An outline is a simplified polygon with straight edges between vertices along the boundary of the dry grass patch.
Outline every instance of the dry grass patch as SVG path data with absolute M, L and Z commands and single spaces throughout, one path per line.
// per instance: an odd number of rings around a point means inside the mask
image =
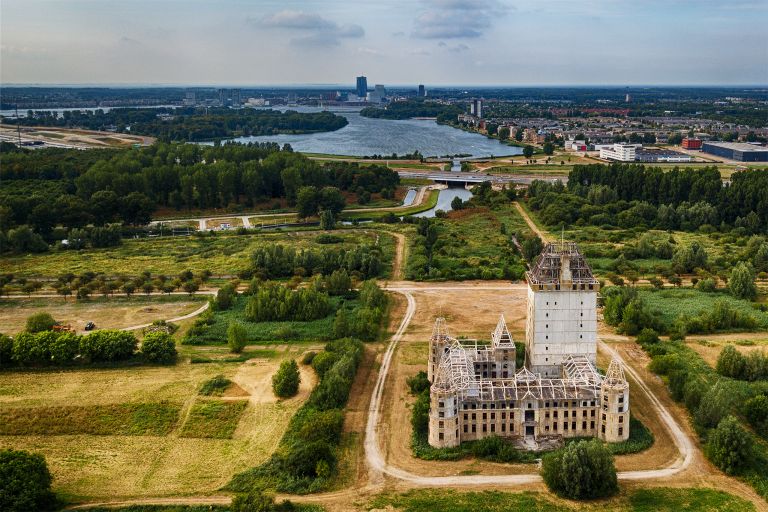
M 178 420 L 181 405 L 174 403 L 135 403 L 123 404 L 80 406 L 37 407 L 28 408 L 18 407 L 0 410 L 0 435 L 67 435 L 80 434 L 103 435 L 135 435 L 166 436 L 172 431 Z
M 227 439 L 232 437 L 247 405 L 247 401 L 241 400 L 233 401 L 211 400 L 198 400 L 192 407 L 188 417 L 180 432 L 180 437 Z

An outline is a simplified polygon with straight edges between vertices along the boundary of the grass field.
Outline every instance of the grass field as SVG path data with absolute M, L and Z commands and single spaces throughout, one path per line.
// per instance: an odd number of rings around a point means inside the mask
M 218 275 L 232 275 L 247 267 L 253 250 L 269 244 L 281 243 L 298 248 L 318 248 L 322 246 L 316 242 L 317 232 L 297 232 L 260 233 L 253 235 L 236 235 L 232 234 L 200 237 L 174 237 L 127 240 L 121 246 L 114 248 L 56 252 L 0 257 L 0 273 L 11 273 L 18 277 L 54 277 L 66 272 L 78 274 L 89 271 L 111 275 L 137 275 L 146 270 L 156 274 L 176 275 L 184 269 L 199 271 L 207 269 Z M 376 233 L 359 230 L 340 230 L 336 234 L 345 240 L 333 246 L 350 248 L 362 244 L 373 244 L 377 238 Z M 381 237 L 385 267 L 391 262 L 393 242 L 389 237 Z
M 145 296 L 135 295 L 129 298 L 124 296 L 116 296 L 108 298 L 94 297 L 86 301 L 77 301 L 72 298 L 66 300 L 59 298 L 0 299 L 0 333 L 13 334 L 23 331 L 27 317 L 40 312 L 48 312 L 58 321 L 77 330 L 82 330 L 88 321 L 94 322 L 99 329 L 111 329 L 122 328 L 178 317 L 195 311 L 204 304 L 206 297 L 196 296 L 191 298 L 183 295 L 159 296 Z
M 236 474 L 267 459 L 275 449 L 290 419 L 306 397 L 313 383 L 309 376 L 303 376 L 298 398 L 278 402 L 271 391 L 271 378 L 283 358 L 300 358 L 303 351 L 315 347 L 306 344 L 268 348 L 268 357 L 251 357 L 242 362 L 222 363 L 228 352 L 224 347 L 181 347 L 181 362 L 173 366 L 53 371 L 0 371 L 0 448 L 24 449 L 44 454 L 54 478 L 54 490 L 69 500 L 130 498 L 214 493 Z M 232 410 L 220 414 L 189 414 L 202 399 L 197 396 L 202 384 L 218 374 L 230 379 L 239 387 L 236 408 L 241 408 L 238 422 Z M 230 439 L 180 437 L 184 418 L 195 418 L 186 432 L 199 434 L 201 428 L 209 428 L 219 436 L 228 435 Z M 204 364 L 188 364 L 188 355 L 205 355 L 211 362 Z M 12 417 L 24 418 L 24 422 L 7 420 Z M 227 400 L 229 392 L 215 402 Z M 257 355 L 252 348 L 246 355 Z
M 441 231 L 439 246 L 433 258 L 433 271 L 429 278 L 466 279 L 485 279 L 504 278 L 504 267 L 515 267 L 519 271 L 523 270 L 522 262 L 510 240 L 509 234 L 527 235 L 529 231 L 523 219 L 512 206 L 506 205 L 498 209 L 478 208 L 461 210 L 449 213 L 447 218 L 435 220 Z M 427 277 L 423 270 L 424 257 L 418 255 L 418 239 L 412 238 L 410 252 L 416 257 L 409 257 L 407 272 L 407 278 L 423 279 Z M 507 234 L 501 233 L 503 225 Z
M 521 512 L 536 511 L 559 512 L 582 511 L 669 512 L 695 511 L 700 512 L 745 512 L 755 510 L 754 505 L 742 499 L 724 492 L 702 488 L 652 488 L 634 491 L 609 500 L 602 500 L 581 503 L 556 499 L 542 493 L 534 492 L 511 493 L 495 491 L 473 492 L 458 492 L 446 490 L 415 490 L 400 494 L 389 493 L 380 495 L 372 500 L 368 507 L 379 508 L 392 507 L 396 510 L 404 512 L 425 512 L 437 510 L 449 510 L 453 512 Z
M 640 288 L 638 292 L 650 309 L 656 311 L 666 323 L 670 324 L 682 314 L 696 315 L 702 312 L 711 312 L 717 301 L 724 301 L 733 308 L 756 319 L 758 329 L 768 329 L 768 313 L 762 312 L 752 307 L 750 302 L 735 298 L 725 292 L 706 293 L 701 291 L 689 288 L 655 290 Z
M 161 436 L 168 435 L 176 425 L 181 407 L 180 403 L 137 403 L 102 405 L 42 407 L 14 407 L 0 410 L 0 435 L 63 435 L 82 434 L 130 436 L 134 435 Z
M 193 405 L 187 418 L 180 432 L 180 437 L 230 439 L 234 433 L 242 415 L 247 405 L 247 401 L 240 400 L 236 401 L 210 400 L 204 400 L 198 399 Z

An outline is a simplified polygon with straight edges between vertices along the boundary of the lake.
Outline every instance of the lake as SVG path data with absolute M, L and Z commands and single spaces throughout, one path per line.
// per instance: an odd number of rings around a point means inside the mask
M 396 153 L 401 155 L 411 153 L 417 150 L 426 157 L 465 154 L 475 157 L 504 156 L 522 154 L 522 148 L 510 146 L 476 133 L 471 133 L 444 125 L 439 125 L 433 120 L 418 119 L 400 120 L 388 120 L 362 117 L 356 110 L 330 108 L 330 111 L 347 118 L 350 124 L 336 131 L 307 134 L 241 137 L 233 140 L 240 142 L 275 142 L 281 144 L 289 143 L 295 151 L 313 153 L 356 156 L 389 155 Z M 319 112 L 320 108 L 300 107 L 289 108 L 301 112 Z

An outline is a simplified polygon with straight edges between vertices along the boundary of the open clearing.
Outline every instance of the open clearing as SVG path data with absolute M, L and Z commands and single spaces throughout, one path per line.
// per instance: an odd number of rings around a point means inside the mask
M 0 448 L 25 449 L 44 454 L 54 477 L 54 489 L 70 499 L 122 499 L 214 493 L 236 473 L 260 464 L 274 451 L 291 417 L 307 397 L 315 382 L 312 371 L 301 365 L 302 379 L 299 394 L 290 400 L 278 401 L 271 392 L 271 378 L 283 358 L 298 358 L 310 345 L 290 346 L 282 345 L 265 350 L 270 357 L 250 359 L 242 363 L 189 364 L 185 359 L 176 366 L 32 371 L 0 373 L 0 411 L 22 417 L 40 413 L 41 407 L 52 408 L 78 407 L 80 422 L 88 416 L 81 411 L 122 410 L 126 404 L 167 403 L 179 410 L 168 435 L 0 435 Z M 231 379 L 240 389 L 233 395 L 215 399 L 220 403 L 234 402 L 221 414 L 202 415 L 214 434 L 232 439 L 179 437 L 182 433 L 200 435 L 200 417 L 192 412 L 193 404 L 203 402 L 197 391 L 203 382 L 219 374 Z M 205 348 L 212 357 L 226 354 L 226 349 Z M 56 418 L 47 418 L 48 423 L 56 425 Z M 196 418 L 186 427 L 190 417 Z
M 23 331 L 27 317 L 40 312 L 48 312 L 58 321 L 80 332 L 84 329 L 85 324 L 90 321 L 94 322 L 99 329 L 118 329 L 181 316 L 194 312 L 203 304 L 207 297 L 170 296 L 166 297 L 155 296 L 145 297 L 136 296 L 129 298 L 124 297 L 94 298 L 87 301 L 77 301 L 71 297 L 67 300 L 56 298 L 39 298 L 0 300 L 0 333 L 13 334 Z
M 720 353 L 726 345 L 731 344 L 740 352 L 745 355 L 753 351 L 761 351 L 768 355 L 768 334 L 764 333 L 746 333 L 718 335 L 710 335 L 686 338 L 686 343 L 689 347 L 697 352 L 710 366 L 715 367 Z
M 147 136 L 141 136 L 112 132 L 62 128 L 56 127 L 22 127 L 20 131 L 22 141 L 41 141 L 54 146 L 68 146 L 80 148 L 94 148 L 127 147 L 134 144 L 149 145 L 154 144 L 155 138 Z M 11 140 L 16 139 L 18 135 L 16 126 L 8 125 L 0 125 L 0 135 Z

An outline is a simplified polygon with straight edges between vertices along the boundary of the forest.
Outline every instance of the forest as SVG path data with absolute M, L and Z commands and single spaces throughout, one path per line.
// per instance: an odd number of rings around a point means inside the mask
M 383 166 L 361 167 L 354 163 L 338 162 L 323 165 L 275 144 L 228 144 L 209 146 L 158 143 L 148 148 L 124 150 L 101 150 L 83 151 L 59 149 L 25 150 L 6 143 L 0 149 L 0 231 L 10 237 L 10 231 L 24 226 L 50 243 L 56 225 L 71 229 L 92 225 L 102 226 L 119 221 L 125 225 L 143 225 L 150 221 L 154 211 L 159 208 L 182 210 L 245 206 L 250 207 L 260 202 L 285 198 L 290 206 L 297 205 L 299 193 L 304 187 L 315 187 L 316 195 L 301 203 L 306 213 L 312 214 L 325 205 L 332 205 L 335 212 L 343 205 L 342 191 L 367 196 L 376 192 L 391 198 L 399 182 L 399 174 Z
M 395 120 L 402 120 L 417 117 L 434 117 L 438 118 L 438 122 L 447 122 L 454 121 L 457 115 L 465 112 L 461 105 L 448 105 L 432 101 L 414 100 L 392 102 L 384 108 L 374 107 L 364 107 L 359 114 L 365 117 Z
M 702 229 L 711 231 L 737 229 L 746 234 L 764 234 L 768 228 L 768 170 L 745 170 L 734 173 L 729 183 L 723 183 L 718 170 L 714 167 L 701 169 L 674 169 L 668 172 L 656 168 L 633 164 L 613 164 L 608 166 L 598 165 L 575 166 L 569 175 L 567 187 L 560 182 L 552 183 L 540 181 L 534 182 L 529 189 L 530 205 L 534 210 L 539 210 L 541 219 L 547 224 L 614 226 L 629 228 L 640 226 L 669 230 L 693 231 Z
M 348 124 L 347 118 L 329 112 L 303 113 L 292 111 L 216 108 L 190 108 L 117 108 L 106 111 L 102 110 L 43 111 L 27 111 L 27 117 L 2 119 L 4 123 L 34 126 L 44 126 L 98 130 L 111 130 L 155 137 L 162 141 L 185 141 L 196 142 L 231 137 L 269 135 L 281 133 L 305 133 L 337 130 Z

